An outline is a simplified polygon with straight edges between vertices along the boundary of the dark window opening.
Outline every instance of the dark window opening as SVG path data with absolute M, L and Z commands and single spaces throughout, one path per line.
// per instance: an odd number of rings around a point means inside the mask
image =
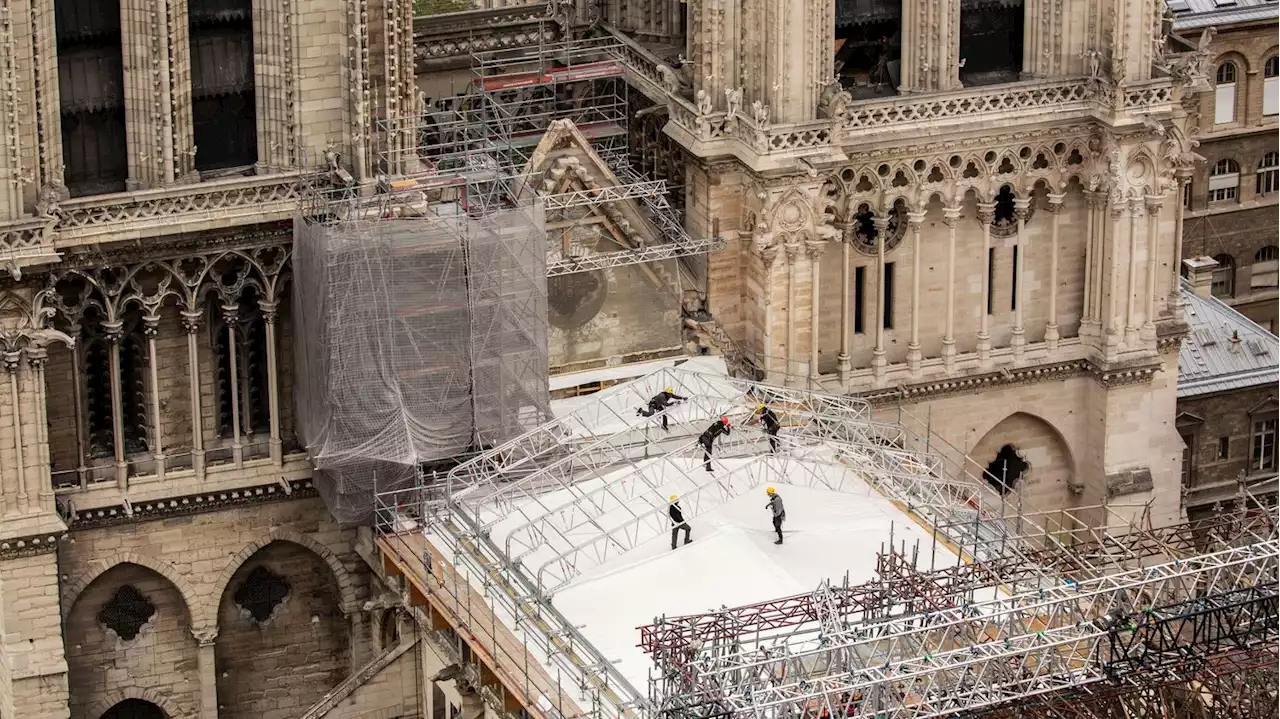
M 219 437 L 233 437 L 235 403 L 238 399 L 240 434 L 246 436 L 269 431 L 269 403 L 267 392 L 266 325 L 255 296 L 250 291 L 242 301 L 233 332 L 236 354 L 235 373 L 232 372 L 228 327 L 215 301 L 211 311 L 217 320 L 210 324 L 213 328 L 212 345 L 217 360 L 215 381 L 218 405 Z
M 58 0 L 55 5 L 55 16 L 64 183 L 72 197 L 125 191 L 128 174 L 128 166 L 119 0 Z
M 1012 82 L 1018 80 L 1023 68 L 1024 12 L 1022 0 L 962 0 L 960 14 L 960 60 L 963 64 L 959 72 L 960 78 L 964 86 L 977 86 Z
M 1217 459 L 1221 460 L 1225 460 L 1229 458 L 1230 448 L 1230 437 L 1219 437 Z
M 888 329 L 892 329 L 894 325 L 894 305 L 893 301 L 894 293 L 894 263 L 886 263 L 884 266 L 884 295 L 882 299 L 884 306 L 884 328 Z
M 130 641 L 137 637 L 143 627 L 156 612 L 156 607 L 132 585 L 124 585 L 118 589 L 109 601 L 103 606 L 98 615 L 98 621 L 113 631 L 124 641 Z
M 290 588 L 285 579 L 263 566 L 256 566 L 234 594 L 233 598 L 236 604 L 246 611 L 259 623 L 265 622 L 289 594 Z
M 857 99 L 896 93 L 900 75 L 902 4 L 900 0 L 836 0 L 836 71 L 844 88 Z
M 251 165 L 257 161 L 257 128 L 255 96 L 253 32 L 251 0 L 190 0 L 188 14 L 190 41 L 193 139 L 196 146 L 195 166 L 198 171 L 209 171 Z
M 141 453 L 149 450 L 149 422 L 147 397 L 148 349 L 137 318 L 125 319 L 119 344 L 120 392 L 125 454 Z M 96 459 L 111 457 L 115 452 L 115 435 L 110 354 L 112 347 L 98 326 L 91 326 L 84 335 L 84 376 L 86 395 L 87 424 L 90 457 Z
M 874 246 L 878 236 L 878 230 L 875 225 L 874 220 L 874 214 L 868 209 L 864 209 L 854 215 L 854 221 L 856 225 L 855 232 L 866 238 L 864 244 L 870 246 Z
M 167 719 L 165 712 L 156 705 L 148 701 L 140 699 L 127 699 L 116 704 L 103 714 L 100 719 Z
M 1030 465 L 1018 455 L 1013 445 L 1004 445 L 999 451 L 994 459 L 988 466 L 984 474 L 985 478 L 991 486 L 1003 495 L 1014 489 Z
M 1019 248 L 1015 245 L 1013 248 L 1011 291 L 1010 310 L 1017 311 L 1018 278 Z
M 994 289 L 993 285 L 995 276 L 995 248 L 989 248 L 987 261 L 986 304 L 986 314 L 991 315 L 994 311 L 994 306 L 993 301 Z
M 1182 434 L 1181 437 L 1185 445 L 1182 456 L 1181 477 L 1183 487 L 1190 487 L 1194 486 L 1194 458 L 1195 454 L 1194 449 L 1195 444 L 1193 435 L 1187 434 Z
M 865 267 L 855 267 L 854 290 L 854 333 L 861 333 L 865 332 L 864 317 L 865 287 Z
M 1000 189 L 995 198 L 992 226 L 1002 227 L 1010 224 L 1016 222 L 1015 207 L 1015 197 L 1009 185 L 1004 185 Z

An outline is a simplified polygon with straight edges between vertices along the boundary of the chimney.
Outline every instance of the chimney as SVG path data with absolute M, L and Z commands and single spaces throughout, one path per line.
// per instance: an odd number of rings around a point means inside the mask
M 1217 261 L 1210 257 L 1200 256 L 1183 261 L 1183 274 L 1189 281 L 1192 289 L 1197 295 L 1207 298 L 1212 296 L 1213 273 L 1218 267 Z
M 1228 351 L 1234 354 L 1239 353 L 1240 349 L 1241 340 L 1239 336 L 1238 330 L 1233 330 L 1229 342 Z

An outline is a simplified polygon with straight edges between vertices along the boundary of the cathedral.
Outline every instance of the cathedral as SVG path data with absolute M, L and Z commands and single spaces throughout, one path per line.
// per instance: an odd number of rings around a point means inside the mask
M 0 348 L 8 381 L 0 396 L 0 710 L 2 719 L 277 719 L 532 716 L 529 708 L 459 696 L 447 672 L 476 648 L 409 602 L 378 553 L 368 512 L 350 504 L 365 485 L 334 489 L 317 423 L 337 360 L 362 368 L 384 345 L 317 333 L 299 228 L 321 203 L 392 195 L 494 139 L 537 223 L 541 300 L 529 303 L 544 410 L 546 376 L 692 354 L 718 354 L 756 381 L 866 399 L 880 416 L 938 438 L 932 449 L 974 479 L 1044 509 L 1111 504 L 1161 527 L 1184 519 L 1179 483 L 1183 443 L 1174 425 L 1179 344 L 1185 332 L 1180 287 L 1184 190 L 1201 159 L 1187 113 L 1215 60 L 1212 34 L 1178 37 L 1160 0 L 470 0 L 0 0 L 1 113 L 6 149 L 0 160 Z M 417 450 L 446 429 L 411 428 L 408 465 L 467 452 L 468 438 Z M 480 196 L 432 186 L 421 195 L 474 219 Z

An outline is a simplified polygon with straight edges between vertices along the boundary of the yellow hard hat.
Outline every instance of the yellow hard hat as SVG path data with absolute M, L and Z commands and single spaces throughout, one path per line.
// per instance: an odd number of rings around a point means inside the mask
M 771 495 L 775 494 L 775 490 L 773 487 L 769 487 L 765 490 L 767 494 Z
M 674 494 L 669 496 L 669 500 L 673 502 L 677 500 L 678 496 Z
M 766 405 L 763 403 L 759 403 L 757 406 L 756 410 L 761 410 L 765 409 Z
M 665 389 L 664 387 L 664 392 L 671 393 L 673 392 L 673 389 L 670 387 L 666 387 Z

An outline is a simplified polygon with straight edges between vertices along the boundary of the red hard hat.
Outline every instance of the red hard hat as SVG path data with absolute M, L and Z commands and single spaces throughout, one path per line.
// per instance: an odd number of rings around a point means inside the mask
M 726 416 L 722 416 L 720 419 L 723 424 L 728 425 L 730 424 L 730 419 Z

